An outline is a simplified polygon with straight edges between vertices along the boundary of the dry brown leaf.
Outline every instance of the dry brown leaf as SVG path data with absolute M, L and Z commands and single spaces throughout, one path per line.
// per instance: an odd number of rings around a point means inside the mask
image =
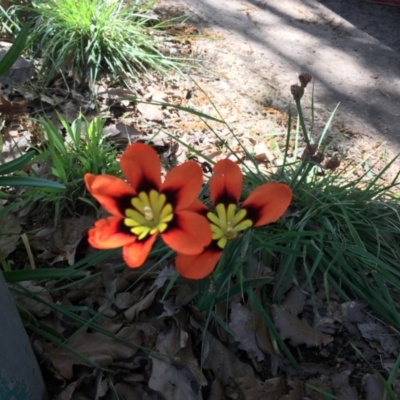
M 143 400 L 147 398 L 148 397 L 145 397 L 147 394 L 141 385 L 137 385 L 133 386 L 129 385 L 126 383 L 120 382 L 115 385 L 115 388 L 119 396 L 120 395 L 125 400 L 139 400 L 139 399 Z
M 389 354 L 393 354 L 397 357 L 399 353 L 400 345 L 399 340 L 395 337 L 379 322 L 374 322 L 370 321 L 372 322 L 368 322 L 357 324 L 357 325 L 363 337 L 369 341 L 378 343 L 380 345 L 377 349 L 381 352 L 383 351 Z
M 273 321 L 280 334 L 280 335 L 283 340 L 290 339 L 291 346 L 296 346 L 302 344 L 306 344 L 307 347 L 321 346 L 329 343 L 333 340 L 332 336 L 317 331 L 311 327 L 305 319 L 300 319 L 282 306 L 272 305 L 271 308 L 271 312 L 273 317 Z
M 331 383 L 328 381 L 323 379 L 317 378 L 314 378 L 307 380 L 306 383 L 304 390 L 305 391 L 304 396 L 302 399 L 305 397 L 306 399 L 315 400 L 325 400 L 325 396 L 324 396 L 323 392 L 330 392 L 331 390 Z M 318 390 L 313 389 L 314 386 Z
M 304 306 L 306 302 L 306 297 L 304 293 L 297 287 L 293 287 L 287 294 L 285 297 L 284 301 L 282 302 L 282 306 L 293 314 L 297 315 L 303 311 Z
M 139 330 L 143 332 L 144 341 L 143 345 L 144 347 L 153 348 L 155 347 L 155 345 L 159 331 L 159 330 L 155 325 L 154 321 L 151 321 L 147 322 L 137 322 L 133 325 Z
M 115 273 L 113 264 L 105 264 L 101 266 L 102 272 L 103 283 L 108 300 L 114 300 L 116 294 L 125 290 L 129 287 L 130 283 L 126 280 Z
M 262 400 L 266 399 L 271 400 L 279 400 L 281 396 L 285 389 L 285 383 L 284 378 L 280 377 L 269 379 L 264 382 L 259 381 L 253 376 L 244 376 L 246 377 L 239 378 L 235 380 L 241 391 L 243 395 L 245 400 Z
M 202 400 L 201 389 L 201 385 L 196 385 L 191 373 L 185 368 L 178 368 L 175 366 L 170 364 L 167 360 L 163 361 L 154 357 L 150 357 L 152 360 L 152 373 L 148 384 L 150 388 L 154 390 L 164 397 L 167 400 Z
M 186 280 L 182 280 L 176 288 L 175 306 L 184 306 L 191 302 L 196 295 L 196 285 L 195 281 L 184 279 Z
M 149 94 L 145 96 L 147 100 L 147 98 L 149 98 L 153 101 L 162 102 L 166 102 L 168 99 L 168 95 L 162 91 L 154 87 L 151 86 L 147 89 L 149 90 Z
M 366 318 L 366 313 L 362 310 L 365 308 L 366 304 L 359 301 L 355 300 L 340 304 L 340 314 L 341 318 L 340 320 L 337 312 L 335 315 L 335 319 L 336 319 L 343 323 L 348 322 L 355 322 L 359 323 L 364 322 Z
M 366 395 L 365 400 L 382 400 L 384 397 L 384 393 L 385 389 L 384 384 L 377 376 L 368 374 L 363 377 L 363 384 L 365 389 L 365 393 Z
M 109 141 L 114 142 L 125 143 L 129 143 L 133 142 L 137 140 L 139 135 L 140 136 L 144 134 L 133 127 L 125 123 L 119 122 L 119 123 L 108 126 L 104 128 L 102 133 Z
M 74 395 L 75 390 L 80 387 L 81 382 L 88 376 L 81 376 L 79 379 L 67 385 L 57 397 L 56 400 L 71 400 L 73 395 Z
M 224 400 L 225 398 L 222 387 L 219 381 L 218 380 L 214 380 L 211 385 L 210 390 L 210 396 L 209 394 L 208 400 Z
M 87 231 L 93 224 L 95 219 L 91 216 L 82 216 L 77 218 L 64 219 L 55 230 L 47 228 L 45 228 L 37 233 L 30 243 L 33 249 L 44 251 L 37 257 L 43 259 L 49 259 L 54 257 L 52 264 L 66 259 L 71 266 L 75 261 L 75 253 L 78 245 L 85 236 Z
M 164 118 L 163 113 L 160 106 L 150 104 L 146 103 L 138 103 L 137 108 L 144 118 L 151 121 L 161 122 Z
M 281 306 L 275 305 L 271 305 L 271 312 L 273 317 L 273 321 L 283 340 L 290 339 L 291 344 L 294 346 L 301 344 L 306 344 L 307 347 L 321 346 L 329 343 L 334 339 L 330 336 L 320 332 L 311 327 L 305 319 L 298 318 L 298 314 L 302 312 L 305 304 L 305 295 L 295 286 L 287 295 Z
M 133 127 L 129 125 L 122 123 L 118 123 L 117 122 L 116 127 L 121 134 L 125 136 L 124 137 L 130 138 L 135 136 L 142 135 L 142 133 Z
M 135 304 L 123 313 L 128 321 L 132 321 L 138 316 L 140 312 L 147 309 L 153 302 L 158 289 L 154 288 L 142 299 L 142 300 Z
M 115 307 L 119 309 L 120 310 L 125 310 L 132 306 L 136 301 L 136 298 L 134 294 L 130 292 L 123 292 L 125 293 L 121 293 L 117 294 L 115 304 L 114 302 Z
M 94 294 L 101 292 L 103 287 L 101 275 L 92 280 L 84 283 L 80 285 L 76 285 L 69 290 L 66 295 L 66 299 L 72 302 L 78 302 L 83 299 L 85 299 Z
M 207 381 L 202 372 L 192 350 L 192 342 L 189 334 L 187 322 L 187 316 L 181 307 L 174 310 L 172 316 L 174 321 L 167 331 L 162 332 L 158 335 L 156 347 L 161 354 L 166 354 L 173 357 L 174 365 L 180 368 L 185 368 L 189 370 L 193 377 L 192 379 L 197 386 L 203 386 L 207 384 Z M 165 303 L 163 308 L 166 308 Z
M 98 369 L 94 372 L 95 374 L 95 395 L 94 400 L 98 400 L 106 395 L 107 391 L 109 390 L 109 386 L 107 377 L 105 376 L 104 375 L 104 371 L 100 369 Z
M 145 283 L 143 282 L 142 282 L 132 291 L 117 294 L 115 303 L 115 307 L 121 310 L 125 310 L 132 306 L 134 304 L 140 301 Z
M 15 250 L 17 242 L 18 242 L 22 228 L 17 217 L 10 213 L 0 217 L 0 253 L 5 260 L 11 252 L 12 253 Z
M 71 348 L 102 367 L 106 366 L 117 360 L 125 359 L 131 357 L 137 352 L 137 348 L 129 346 L 117 340 L 98 332 L 90 333 L 81 331 L 70 339 L 67 344 Z M 63 349 L 47 342 L 41 341 L 43 352 L 48 353 L 49 358 L 55 368 L 61 375 L 67 379 L 71 379 L 73 375 L 73 364 L 89 365 L 84 360 L 68 351 L 68 349 Z M 135 346 L 140 346 L 143 342 L 141 332 L 134 327 L 124 327 L 115 335 L 119 338 L 129 342 Z
M 277 376 L 278 372 L 283 366 L 283 359 L 280 355 L 276 353 L 272 345 L 269 334 L 268 328 L 264 320 L 259 312 L 256 309 L 252 310 L 255 327 L 255 332 L 256 340 L 257 344 L 261 351 L 266 354 L 270 355 L 270 364 L 271 372 L 273 376 Z M 256 289 L 257 296 L 260 296 L 260 290 Z
M 267 161 L 271 163 L 273 162 L 273 161 L 276 157 L 269 149 L 264 141 L 262 141 L 257 143 L 254 147 L 253 156 L 255 160 L 260 161 Z
M 280 400 L 302 400 L 305 398 L 303 397 L 302 382 L 298 379 L 295 380 L 294 389 L 289 391 L 289 394 L 285 395 L 280 398 Z
M 163 287 L 167 279 L 168 279 L 173 275 L 175 271 L 174 267 L 171 265 L 163 268 L 163 269 L 158 275 L 156 279 L 150 288 L 148 293 L 144 297 L 144 298 L 124 312 L 125 317 L 129 321 L 133 321 L 138 315 L 142 311 L 147 309 L 153 302 L 156 294 L 161 287 Z M 125 276 L 126 280 L 128 278 Z
M 231 306 L 230 322 L 229 325 L 236 334 L 235 340 L 239 342 L 239 346 L 242 350 L 246 351 L 250 358 L 254 359 L 260 362 L 264 360 L 264 355 L 260 349 L 257 343 L 255 334 L 254 329 L 254 322 L 252 314 L 246 307 L 239 303 L 232 303 Z
M 42 318 L 51 314 L 52 308 L 43 303 L 39 301 L 34 299 L 31 295 L 28 296 L 12 291 L 13 298 L 18 305 L 33 315 L 37 317 Z M 48 291 L 48 290 L 40 286 L 35 285 L 32 281 L 26 281 L 19 284 L 19 285 L 24 287 L 28 292 L 33 294 L 49 304 L 53 304 L 53 300 Z M 20 287 L 15 286 L 18 290 L 22 292 Z
M 103 128 L 102 135 L 108 139 L 117 137 L 120 135 L 120 131 L 117 127 L 116 124 L 111 124 L 113 125 L 109 125 Z
M 344 371 L 339 374 L 334 375 L 332 378 L 332 387 L 335 391 L 335 395 L 340 399 L 347 400 L 358 400 L 358 394 L 356 388 L 349 385 L 349 373 L 346 371 Z
M 254 376 L 253 369 L 247 364 L 241 362 L 232 352 L 227 349 L 225 345 L 208 332 L 206 335 L 205 348 L 206 356 L 203 365 L 203 369 L 211 369 L 216 377 L 223 385 L 227 385 L 231 379 L 236 379 L 247 375 Z

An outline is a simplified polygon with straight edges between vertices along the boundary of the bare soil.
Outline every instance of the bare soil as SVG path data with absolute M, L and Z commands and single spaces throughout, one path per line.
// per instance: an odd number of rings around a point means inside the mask
M 313 135 L 318 137 L 336 106 L 340 103 L 328 135 L 340 145 L 336 150 L 356 160 L 362 160 L 368 155 L 374 153 L 369 160 L 370 166 L 378 162 L 377 169 L 384 167 L 378 160 L 383 156 L 386 161 L 396 156 L 400 149 L 400 30 L 397 25 L 400 18 L 400 7 L 384 6 L 361 0 L 346 1 L 288 0 L 279 1 L 259 0 L 178 0 L 174 2 L 162 0 L 158 4 L 161 13 L 188 16 L 190 22 L 208 37 L 193 42 L 193 55 L 202 59 L 204 67 L 214 74 L 214 79 L 198 76 L 196 82 L 212 100 L 219 112 L 239 135 L 256 133 L 265 137 L 286 128 L 281 123 L 287 119 L 280 112 L 286 113 L 289 108 L 293 108 L 293 99 L 290 93 L 290 85 L 297 83 L 297 75 L 303 71 L 313 75 L 314 93 L 309 90 L 304 99 L 303 106 L 310 122 L 312 96 L 315 115 Z

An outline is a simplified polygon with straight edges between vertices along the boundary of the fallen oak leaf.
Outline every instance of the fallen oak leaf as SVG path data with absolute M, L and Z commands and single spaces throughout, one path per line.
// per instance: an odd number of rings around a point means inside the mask
M 17 217 L 10 213 L 1 217 L 0 218 L 0 253 L 4 259 L 7 259 L 8 255 L 16 249 L 18 241 L 20 240 L 20 233 L 22 228 Z
M 265 358 L 263 353 L 260 349 L 258 345 L 256 340 L 256 336 L 254 330 L 254 322 L 253 317 L 249 309 L 245 306 L 239 303 L 232 303 L 231 306 L 230 322 L 229 325 L 236 334 L 238 336 L 234 339 L 239 343 L 239 348 L 247 352 L 250 358 L 257 360 L 258 362 L 262 362 Z
M 333 340 L 332 336 L 320 332 L 312 328 L 305 319 L 300 319 L 282 306 L 272 305 L 271 307 L 271 311 L 274 323 L 280 334 L 282 340 L 290 339 L 291 346 L 297 346 L 301 344 L 306 344 L 307 347 L 312 347 L 326 345 Z
M 143 117 L 144 119 L 152 121 L 160 122 L 164 119 L 163 112 L 160 106 L 155 105 L 147 103 L 138 103 L 137 108 Z
M 285 391 L 286 387 L 283 377 L 277 377 L 268 379 L 263 382 L 257 379 L 253 376 L 246 376 L 235 379 L 235 383 L 239 386 L 241 392 L 245 399 L 253 400 L 272 399 L 279 399 Z
M 142 333 L 134 327 L 123 327 L 116 335 L 117 339 L 105 335 L 99 332 L 90 333 L 82 331 L 71 338 L 67 344 L 70 348 L 79 354 L 102 367 L 106 367 L 116 360 L 126 359 L 134 355 L 143 341 Z M 90 365 L 84 359 L 74 354 L 67 349 L 61 348 L 45 341 L 37 340 L 40 345 L 35 347 L 41 347 L 42 356 L 48 356 L 55 369 L 66 379 L 71 379 L 73 376 L 73 364 Z M 132 347 L 118 340 L 119 338 L 132 344 Z
M 149 382 L 149 388 L 161 394 L 167 400 L 202 400 L 201 390 L 201 386 L 195 385 L 190 372 L 185 368 L 177 368 L 176 366 L 172 365 L 166 361 L 163 361 L 155 357 L 150 357 L 152 360 L 152 373 Z
M 358 396 L 357 391 L 355 387 L 350 386 L 349 382 L 349 378 L 350 372 L 348 371 L 342 371 L 341 373 L 335 374 L 332 378 L 332 387 L 335 391 L 335 393 L 339 398 L 349 400 L 357 400 Z
M 254 372 L 250 366 L 240 361 L 237 356 L 227 349 L 225 345 L 208 332 L 206 334 L 205 347 L 207 350 L 203 365 L 203 369 L 211 369 L 215 377 L 224 385 L 228 385 L 231 379 L 234 380 L 246 376 L 254 376 Z
M 45 228 L 38 232 L 30 241 L 32 249 L 44 251 L 37 257 L 41 259 L 48 259 L 53 258 L 52 264 L 61 261 L 67 260 L 70 266 L 74 263 L 76 250 L 80 242 L 86 235 L 88 229 L 93 225 L 94 219 L 92 216 L 82 216 L 60 220 L 60 225 L 56 228 Z
M 187 321 L 187 315 L 182 308 L 176 308 L 172 314 L 173 322 L 168 322 L 168 329 L 159 333 L 157 338 L 156 347 L 160 354 L 164 354 L 171 356 L 170 361 L 176 368 L 180 369 L 184 368 L 191 372 L 192 376 L 191 381 L 193 381 L 195 386 L 205 386 L 207 381 L 193 353 L 191 337 L 189 333 L 189 329 Z M 166 301 L 163 306 L 166 310 L 169 308 Z M 186 374 L 188 378 L 189 380 L 189 374 Z M 166 316 L 169 315 L 167 310 Z
M 143 298 L 131 307 L 124 312 L 124 316 L 128 321 L 132 321 L 137 318 L 140 312 L 146 310 L 152 304 L 159 289 L 163 287 L 165 283 L 174 273 L 174 268 L 172 265 L 168 265 L 163 268 L 150 288 L 147 294 L 145 294 Z
M 310 347 L 326 345 L 333 340 L 332 336 L 320 332 L 310 326 L 306 319 L 299 319 L 298 315 L 302 312 L 305 302 L 305 295 L 295 286 L 287 295 L 283 303 L 279 306 L 275 304 L 271 306 L 271 310 L 273 321 L 281 336 L 282 340 L 290 339 L 291 345 L 296 346 L 302 344 L 306 344 L 307 347 Z
M 51 314 L 52 313 L 52 309 L 50 305 L 53 304 L 53 300 L 48 290 L 42 286 L 36 285 L 31 281 L 24 281 L 19 283 L 19 285 L 10 285 L 10 288 L 13 288 L 12 294 L 15 301 L 20 307 L 29 313 L 36 317 L 43 318 Z
M 392 354 L 397 356 L 399 354 L 400 344 L 399 340 L 393 335 L 389 331 L 385 326 L 378 321 L 369 321 L 367 322 L 356 324 L 361 333 L 364 339 L 368 340 L 371 344 L 375 342 L 378 346 L 372 346 L 377 348 L 380 353 L 384 352 L 388 354 Z

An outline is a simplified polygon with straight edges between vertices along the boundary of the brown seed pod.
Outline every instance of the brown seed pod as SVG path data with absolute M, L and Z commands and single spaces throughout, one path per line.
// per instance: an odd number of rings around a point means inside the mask
M 337 156 L 333 156 L 333 157 L 326 161 L 325 166 L 326 168 L 331 170 L 335 170 L 339 167 L 341 162 L 340 161 Z
M 301 73 L 299 76 L 300 84 L 301 82 L 301 87 L 305 88 L 310 81 L 311 83 L 312 77 L 313 76 L 308 73 Z
M 317 150 L 318 146 L 317 144 L 310 144 L 312 145 L 307 145 L 301 157 L 302 161 L 311 161 Z
M 290 89 L 293 96 L 294 100 L 300 100 L 303 95 L 304 91 L 303 88 L 296 84 L 295 85 L 291 85 Z

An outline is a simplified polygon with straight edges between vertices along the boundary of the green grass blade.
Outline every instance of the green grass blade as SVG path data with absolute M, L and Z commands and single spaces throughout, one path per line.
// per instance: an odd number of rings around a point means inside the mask
M 13 160 L 3 164 L 4 165 L 0 165 L 0 175 L 3 175 L 8 174 L 21 169 L 27 164 L 29 163 L 34 156 L 35 155 L 33 151 L 29 151 L 29 152 Z
M 10 48 L 5 55 L 0 61 L 0 76 L 3 76 L 13 65 L 21 54 L 24 49 L 26 41 L 28 37 L 29 33 L 29 25 L 24 25 L 20 31 L 12 46 Z
M 0 177 L 0 186 L 6 186 L 17 187 L 24 186 L 29 187 L 44 188 L 49 189 L 64 190 L 65 186 L 57 182 L 51 181 L 44 179 L 32 177 L 27 177 L 18 176 L 14 177 Z

